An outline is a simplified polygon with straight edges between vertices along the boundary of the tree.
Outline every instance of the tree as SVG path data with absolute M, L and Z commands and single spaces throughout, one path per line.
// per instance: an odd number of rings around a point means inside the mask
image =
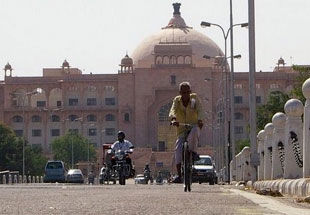
M 22 174 L 23 158 L 23 146 L 24 140 L 16 136 L 12 129 L 5 125 L 0 123 L 0 170 L 5 170 L 18 171 Z M 38 147 L 33 148 L 25 143 L 25 173 L 31 175 L 42 175 L 44 171 L 44 166 L 47 160 L 47 158 L 42 155 L 42 149 Z
M 54 155 L 54 159 L 56 160 L 60 160 L 64 161 L 67 167 L 70 167 L 67 165 L 73 166 L 77 163 L 80 161 L 87 161 L 88 159 L 88 145 L 89 147 L 89 157 L 90 161 L 92 161 L 96 160 L 96 154 L 95 149 L 93 145 L 88 142 L 90 141 L 79 134 L 76 134 L 72 132 L 60 137 L 55 139 L 52 143 L 52 150 Z M 72 164 L 72 143 L 73 145 L 73 151 L 74 161 L 73 165 Z
M 273 91 L 268 96 L 266 104 L 257 107 L 257 130 L 263 130 L 265 126 L 267 123 L 271 122 L 273 115 L 278 112 L 284 112 L 284 106 L 288 99 L 289 101 L 289 97 L 286 93 L 279 91 Z
M 291 92 L 292 96 L 298 99 L 304 103 L 305 103 L 305 99 L 306 100 L 302 93 L 302 85 L 309 77 L 310 79 L 310 67 L 300 66 L 293 66 L 293 68 L 294 70 L 299 72 L 299 74 L 296 79 L 297 79 L 296 84 L 295 82 L 294 87 Z
M 243 148 L 247 146 L 250 147 L 250 140 L 248 139 L 239 139 L 241 140 L 236 141 L 235 148 L 236 146 L 235 150 L 236 154 L 237 154 L 242 151 Z

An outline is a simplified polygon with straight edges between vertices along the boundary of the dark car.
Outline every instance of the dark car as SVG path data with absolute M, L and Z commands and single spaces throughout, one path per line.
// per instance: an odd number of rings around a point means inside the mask
M 204 183 L 202 182 L 207 182 L 211 185 L 213 185 L 217 182 L 217 178 L 216 173 L 211 157 L 207 155 L 200 155 L 199 157 L 200 159 L 199 160 L 194 162 L 192 174 L 192 181 L 195 182 L 199 182 L 199 184 Z
M 79 169 L 70 169 L 68 172 L 67 179 L 67 183 L 84 183 L 84 177 L 81 170 Z
M 45 174 L 43 180 L 44 183 L 53 182 L 65 182 L 66 180 L 66 175 L 67 173 L 63 162 L 61 161 L 49 161 L 46 163 L 45 170 Z

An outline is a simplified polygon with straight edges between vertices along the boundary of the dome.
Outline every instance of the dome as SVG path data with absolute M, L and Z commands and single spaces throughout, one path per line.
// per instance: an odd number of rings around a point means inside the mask
M 69 68 L 71 66 L 69 64 L 65 59 L 62 65 L 62 68 Z
M 4 71 L 8 71 L 6 70 L 12 71 L 13 70 L 10 64 L 8 63 L 7 63 L 4 68 Z
M 133 65 L 133 61 L 132 58 L 129 57 L 127 53 L 126 55 L 121 61 L 121 65 L 128 66 L 129 66 Z
M 223 55 L 223 53 L 216 43 L 209 38 L 203 34 L 198 32 L 190 27 L 186 25 L 184 20 L 181 16 L 178 10 L 174 4 L 174 9 L 173 18 L 169 22 L 167 26 L 162 28 L 159 32 L 152 35 L 147 38 L 140 43 L 134 51 L 132 55 L 133 60 L 136 68 L 151 68 L 155 62 L 155 58 L 154 49 L 156 45 L 165 44 L 163 45 L 169 46 L 166 50 L 176 50 L 178 45 L 184 44 L 184 46 L 181 52 L 184 52 L 185 45 L 188 44 L 191 50 L 191 63 L 196 67 L 203 67 L 210 66 L 210 61 L 203 58 L 204 54 L 205 55 L 213 57 L 216 56 Z
M 277 113 L 273 115 L 272 120 L 272 124 L 277 128 L 283 128 L 285 125 L 286 120 L 286 116 L 285 114 L 281 112 L 277 112 Z

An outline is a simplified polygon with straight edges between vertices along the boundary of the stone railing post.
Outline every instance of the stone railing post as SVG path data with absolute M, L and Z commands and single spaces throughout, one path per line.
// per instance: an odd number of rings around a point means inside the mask
M 265 132 L 266 131 L 262 130 L 258 133 L 257 138 L 258 145 L 257 149 L 259 154 L 260 159 L 260 163 L 258 167 L 258 180 L 264 180 L 264 144 L 265 136 Z
M 310 78 L 303 83 L 302 90 L 303 94 L 306 99 L 304 110 L 303 123 L 304 121 L 303 130 L 303 177 L 305 178 L 309 178 L 310 176 Z
M 271 178 L 272 159 L 272 144 L 274 125 L 271 123 L 267 123 L 264 128 L 265 133 L 264 148 L 264 180 L 270 180 Z
M 242 179 L 242 173 L 241 158 L 241 153 L 238 153 L 236 156 L 236 179 L 237 181 L 241 181 Z
M 272 117 L 272 122 L 274 126 L 273 136 L 272 149 L 272 170 L 271 179 L 278 179 L 283 177 L 284 169 L 284 165 L 285 153 L 284 149 L 285 131 L 286 114 L 279 112 Z
M 242 161 L 243 169 L 242 176 L 242 180 L 246 182 L 250 180 L 251 180 L 251 174 L 250 157 L 250 147 L 247 147 L 247 146 L 243 148 L 241 154 L 242 152 Z
M 284 179 L 294 179 L 302 177 L 303 163 L 303 154 L 302 150 L 303 148 L 302 144 L 303 144 L 302 128 L 303 128 L 301 116 L 304 110 L 302 102 L 296 99 L 291 99 L 286 102 L 284 109 L 287 116 L 285 127 L 285 142 L 284 147 L 285 151 L 284 168 Z

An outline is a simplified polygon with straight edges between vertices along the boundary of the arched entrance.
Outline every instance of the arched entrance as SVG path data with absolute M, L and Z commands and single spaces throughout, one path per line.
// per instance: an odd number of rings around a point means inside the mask
M 157 125 L 158 125 L 157 129 L 158 147 L 158 151 L 163 151 L 170 150 L 174 149 L 174 145 L 176 138 L 176 128 L 171 126 L 170 125 L 169 116 L 169 112 L 171 108 L 172 104 L 172 100 L 170 102 L 160 107 L 159 111 L 157 113 Z

